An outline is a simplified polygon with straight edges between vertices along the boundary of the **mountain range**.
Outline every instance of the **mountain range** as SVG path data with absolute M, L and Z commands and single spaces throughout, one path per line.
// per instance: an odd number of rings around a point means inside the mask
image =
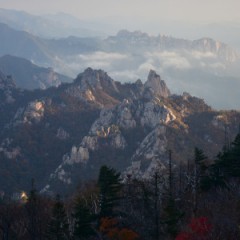
M 153 69 L 164 76 L 173 92 L 177 94 L 181 94 L 185 91 L 189 92 L 193 95 L 204 99 L 213 107 L 219 109 L 239 109 L 239 104 L 238 102 L 239 94 L 238 90 L 240 85 L 239 73 L 239 53 L 229 46 L 221 42 L 208 38 L 204 38 L 192 41 L 163 35 L 151 36 L 145 33 L 138 31 L 130 32 L 126 30 L 122 30 L 115 35 L 103 39 L 94 37 L 79 37 L 71 36 L 66 38 L 56 39 L 44 39 L 36 36 L 31 33 L 11 28 L 5 24 L 0 23 L 0 33 L 2 37 L 0 49 L 0 56 L 10 55 L 26 59 L 37 65 L 47 68 L 51 67 L 57 72 L 73 78 L 80 72 L 89 67 L 97 69 L 104 69 L 111 74 L 114 79 L 121 82 L 135 82 L 138 78 L 143 79 L 147 74 L 149 69 Z M 17 45 L 15 39 L 19 40 Z
M 2 117 L 0 123 L 0 152 L 1 162 L 0 179 L 2 191 L 8 192 L 19 191 L 30 187 L 31 178 L 34 178 L 39 188 L 44 192 L 57 192 L 65 194 L 72 191 L 81 181 L 96 179 L 100 167 L 104 164 L 111 166 L 122 172 L 122 176 L 149 177 L 157 167 L 164 169 L 168 161 L 168 150 L 172 149 L 174 165 L 185 164 L 192 160 L 194 147 L 199 146 L 212 160 L 220 149 L 237 135 L 240 118 L 240 114 L 236 111 L 215 111 L 201 99 L 194 97 L 187 93 L 176 95 L 171 93 L 164 80 L 153 70 L 149 72 L 147 80 L 143 83 L 140 79 L 133 83 L 123 83 L 113 80 L 105 71 L 88 68 L 71 83 L 65 83 L 58 86 L 42 90 L 27 91 L 16 88 L 12 79 L 1 73 L 0 77 L 0 113 Z
M 107 165 L 121 172 L 122 181 L 128 177 L 141 178 L 149 178 L 156 169 L 163 170 L 167 168 L 169 153 L 171 149 L 174 169 L 191 163 L 195 146 L 204 150 L 209 162 L 215 159 L 217 153 L 231 142 L 239 131 L 240 114 L 239 107 L 240 70 L 238 66 L 240 62 L 239 52 L 225 43 L 209 38 L 202 38 L 195 40 L 188 40 L 159 34 L 154 36 L 140 31 L 121 30 L 113 36 L 98 37 L 103 34 L 89 28 L 87 24 L 71 16 L 61 13 L 54 15 L 36 16 L 23 12 L 0 9 L 0 125 L 0 192 L 11 193 L 29 189 L 33 178 L 42 192 L 67 194 L 72 192 L 80 183 L 89 180 L 96 180 L 101 165 Z M 235 110 L 215 110 L 217 109 L 237 109 Z

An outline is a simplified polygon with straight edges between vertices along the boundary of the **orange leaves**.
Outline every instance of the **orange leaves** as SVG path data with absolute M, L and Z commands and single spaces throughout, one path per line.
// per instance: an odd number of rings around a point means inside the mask
M 102 218 L 101 221 L 100 228 L 100 232 L 101 232 L 105 235 L 111 240 L 136 240 L 139 238 L 138 234 L 131 230 L 132 229 L 124 228 L 119 228 L 118 225 L 117 227 L 118 223 L 117 219 L 111 218 Z
M 101 222 L 100 225 L 100 231 L 104 233 L 105 233 L 114 228 L 115 228 L 116 224 L 117 226 L 118 221 L 116 219 L 112 218 L 109 218 L 105 217 L 107 218 L 102 218 L 100 222 Z
M 120 230 L 119 233 L 119 238 L 117 239 L 122 240 L 133 240 L 138 239 L 139 235 L 138 237 L 138 234 L 131 230 L 126 228 L 124 228 Z

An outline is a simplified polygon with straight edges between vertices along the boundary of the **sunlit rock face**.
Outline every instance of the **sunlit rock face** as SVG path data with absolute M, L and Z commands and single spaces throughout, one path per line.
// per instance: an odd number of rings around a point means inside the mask
M 129 151 L 128 148 L 132 143 L 126 136 L 126 132 L 135 131 L 140 128 L 147 129 L 148 132 L 143 139 L 139 139 L 140 141 L 138 146 L 130 157 L 132 162 L 125 174 L 136 171 L 136 166 L 139 166 L 137 175 L 141 175 L 147 178 L 158 164 L 164 166 L 166 159 L 165 154 L 167 147 L 166 129 L 165 125 L 171 124 L 171 122 L 175 121 L 176 117 L 170 108 L 165 105 L 163 99 L 170 97 L 170 92 L 165 83 L 152 69 L 149 74 L 148 79 L 144 85 L 137 82 L 139 89 L 138 97 L 132 95 L 128 99 L 124 99 L 118 104 L 110 108 L 103 108 L 100 113 L 99 118 L 95 120 L 90 129 L 88 135 L 84 136 L 81 142 L 78 146 L 73 146 L 70 152 L 64 155 L 62 163 L 51 176 L 52 181 L 56 180 L 61 182 L 69 183 L 73 181 L 71 171 L 68 166 L 86 165 L 91 164 L 91 157 L 94 152 L 101 151 L 102 147 L 123 151 Z M 107 88 L 110 86 L 114 91 L 118 91 L 115 86 L 107 76 L 108 81 L 101 79 L 106 76 L 104 72 L 94 71 L 88 68 L 79 78 L 79 92 L 89 90 L 94 91 L 98 89 L 106 91 L 106 82 L 108 83 Z M 63 178 L 63 171 L 67 179 Z M 103 86 L 102 82 L 105 82 L 105 86 Z
M 14 187 L 18 186 L 18 180 L 20 176 L 24 183 L 19 182 L 19 188 L 23 189 L 28 187 L 30 176 L 36 175 L 40 190 L 45 186 L 44 190 L 63 194 L 74 189 L 79 182 L 96 179 L 101 165 L 107 165 L 121 171 L 123 179 L 129 176 L 140 178 L 149 178 L 157 169 L 165 171 L 168 163 L 168 150 L 172 149 L 174 167 L 192 157 L 193 149 L 197 144 L 212 160 L 222 148 L 224 141 L 231 141 L 237 132 L 240 119 L 240 114 L 236 111 L 215 111 L 202 100 L 187 93 L 181 95 L 171 94 L 166 85 L 158 74 L 151 70 L 146 81 L 138 80 L 134 82 L 123 84 L 112 79 L 102 70 L 87 69 L 84 73 L 80 74 L 74 82 L 45 90 L 26 91 L 16 88 L 7 77 L 2 76 L 0 84 L 0 123 L 1 127 L 0 140 L 1 170 L 4 176 L 2 188 L 6 187 L 8 183 L 14 179 Z M 7 102 L 7 94 L 15 100 Z
M 166 97 L 170 96 L 170 92 L 165 83 L 161 78 L 155 71 L 151 70 L 150 70 L 147 81 L 145 82 L 144 87 L 146 88 L 150 88 L 156 96 L 157 95 L 158 95 L 162 97 Z
M 74 84 L 67 88 L 66 91 L 70 96 L 78 98 L 86 101 L 93 102 L 102 106 L 108 105 L 112 106 L 118 102 L 113 96 L 119 93 L 119 91 L 114 80 L 109 77 L 106 72 L 105 72 L 101 70 L 94 70 L 90 68 L 87 68 L 84 72 L 78 75 L 74 82 Z M 105 99 L 108 101 L 103 101 Z

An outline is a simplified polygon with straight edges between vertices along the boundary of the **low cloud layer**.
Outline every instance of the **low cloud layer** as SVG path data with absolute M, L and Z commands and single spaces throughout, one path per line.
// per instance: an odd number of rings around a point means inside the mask
M 147 78 L 150 69 L 156 70 L 166 82 L 173 93 L 182 93 L 183 91 L 187 91 L 194 95 L 204 98 L 213 106 L 219 108 L 223 105 L 223 101 L 220 100 L 225 89 L 226 85 L 222 87 L 221 83 L 224 78 L 235 77 L 240 75 L 240 71 L 237 62 L 235 65 L 231 65 L 231 72 L 228 64 L 219 58 L 215 54 L 208 52 L 178 50 L 174 51 L 146 51 L 138 55 L 130 53 L 108 52 L 99 51 L 86 54 L 82 54 L 68 57 L 65 67 L 71 70 L 76 75 L 83 71 L 88 67 L 96 69 L 102 69 L 107 72 L 114 79 L 121 82 L 134 82 L 138 79 L 140 79 L 144 82 Z M 228 106 L 223 106 L 229 108 L 234 105 L 235 97 L 234 100 L 228 100 Z M 213 93 L 216 86 L 223 89 L 218 89 L 214 96 L 209 96 Z M 235 80 L 235 89 L 238 84 L 240 88 L 240 81 Z M 229 88 L 231 88 L 231 82 L 229 82 Z M 209 93 L 206 89 L 212 89 Z M 234 76 L 228 73 L 234 73 Z M 232 92 L 236 91 L 232 88 Z M 238 95 L 236 92 L 234 96 Z

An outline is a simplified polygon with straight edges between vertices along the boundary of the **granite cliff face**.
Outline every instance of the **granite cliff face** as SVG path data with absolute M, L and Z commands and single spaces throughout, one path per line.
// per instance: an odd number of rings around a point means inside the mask
M 190 151 L 198 144 L 205 150 L 212 149 L 216 150 L 221 148 L 221 136 L 223 140 L 224 129 L 220 130 L 219 126 L 223 120 L 219 115 L 201 100 L 186 93 L 180 96 L 171 94 L 165 83 L 155 71 L 150 70 L 147 80 L 144 84 L 138 81 L 135 84 L 135 88 L 138 84 L 137 91 L 133 94 L 129 94 L 127 98 L 122 91 L 124 87 L 115 82 L 100 70 L 87 69 L 83 74 L 80 74 L 74 84 L 78 84 L 80 95 L 74 96 L 84 98 L 83 93 L 91 90 L 95 100 L 86 98 L 90 102 L 98 102 L 97 97 L 99 93 L 107 93 L 111 98 L 118 97 L 115 105 L 112 101 L 112 106 L 101 104 L 101 111 L 98 118 L 94 121 L 89 130 L 87 135 L 82 138 L 78 145 L 73 145 L 68 153 L 64 154 L 61 164 L 52 172 L 47 185 L 43 188 L 42 192 L 50 192 L 56 189 L 59 191 L 70 188 L 75 185 L 78 179 L 94 179 L 100 166 L 106 164 L 121 170 L 123 179 L 129 176 L 140 178 L 148 178 L 158 169 L 165 169 L 168 163 L 168 149 L 174 149 L 176 156 L 173 162 L 177 165 L 180 162 L 184 162 Z M 235 121 L 240 120 L 240 115 L 235 113 Z
M 150 71 L 148 76 L 148 80 L 145 82 L 144 87 L 147 88 L 151 89 L 152 92 L 153 90 L 153 94 L 158 95 L 165 98 L 170 96 L 170 92 L 165 83 L 155 71 L 151 70 Z
M 80 99 L 89 101 L 100 105 L 101 106 L 108 105 L 113 105 L 117 103 L 118 101 L 114 97 L 119 91 L 114 80 L 109 77 L 106 72 L 105 72 L 101 70 L 94 70 L 90 68 L 88 68 L 82 73 L 78 75 L 78 76 L 72 85 L 66 89 L 66 92 L 72 96 Z
M 176 118 L 170 109 L 163 104 L 162 99 L 169 97 L 170 93 L 164 81 L 151 69 L 147 80 L 144 85 L 138 82 L 141 86 L 138 94 L 140 97 L 136 99 L 136 95 L 131 95 L 111 107 L 107 106 L 101 110 L 99 118 L 93 123 L 87 135 L 83 137 L 80 145 L 72 147 L 71 151 L 63 156 L 63 161 L 51 175 L 49 183 L 59 181 L 68 184 L 75 182 L 72 172 L 72 168 L 77 169 L 75 168 L 90 164 L 93 153 L 101 150 L 103 146 L 118 151 L 125 151 L 131 144 L 125 133 L 128 131 L 134 131 L 138 128 L 149 129 L 150 133 L 143 139 L 143 143 L 136 149 L 136 152 L 131 159 L 134 161 L 140 156 L 146 158 L 151 162 L 153 157 L 160 152 L 164 156 L 165 147 L 157 148 L 162 142 L 156 141 L 156 139 L 165 127 L 163 127 L 176 119 Z M 107 74 L 100 70 L 87 69 L 84 73 L 79 75 L 74 84 L 78 84 L 78 96 L 73 92 L 73 96 L 82 98 L 86 97 L 85 93 L 91 91 L 93 98 L 84 98 L 90 101 L 97 101 L 97 95 L 102 92 L 117 96 L 122 95 L 116 84 Z M 51 184 L 48 184 L 43 191 L 49 191 L 51 188 Z M 149 142 L 148 147 L 146 146 L 146 142 Z M 68 93 L 72 92 L 68 88 Z M 149 150 L 147 152 L 145 148 Z
M 0 124 L 1 128 L 0 135 L 0 182 L 4 192 L 7 189 L 28 189 L 29 181 L 33 175 L 43 191 L 64 193 L 73 189 L 79 182 L 97 178 L 99 168 L 104 164 L 113 167 L 122 172 L 122 177 L 131 176 L 138 178 L 148 178 L 157 169 L 164 169 L 168 161 L 168 150 L 173 149 L 173 161 L 176 166 L 181 162 L 186 162 L 195 146 L 199 146 L 211 157 L 220 150 L 224 143 L 226 126 L 227 126 L 229 139 L 234 139 L 240 120 L 239 111 L 219 112 L 212 109 L 201 99 L 194 97 L 187 93 L 180 95 L 171 94 L 166 84 L 156 72 L 151 69 L 145 82 L 138 80 L 134 83 L 122 83 L 113 80 L 105 71 L 88 68 L 76 78 L 73 83 L 65 83 L 56 88 L 51 88 L 44 90 L 24 91 L 15 87 L 12 81 L 2 74 L 0 80 L 1 115 Z

